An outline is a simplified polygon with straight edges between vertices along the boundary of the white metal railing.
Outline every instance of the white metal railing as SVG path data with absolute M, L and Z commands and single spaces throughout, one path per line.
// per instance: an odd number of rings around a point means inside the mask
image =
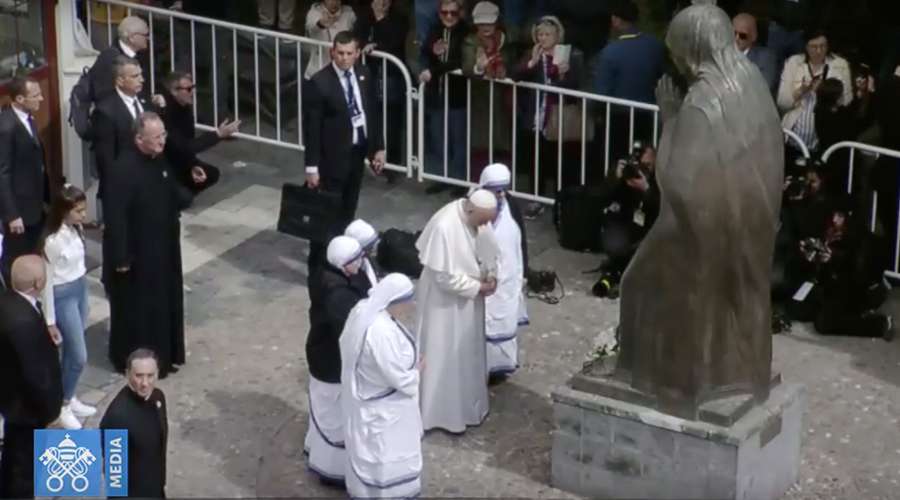
M 559 113 L 559 124 L 557 140 L 550 146 L 556 148 L 556 176 L 557 186 L 563 185 L 563 123 L 563 115 L 566 99 L 578 103 L 581 111 L 580 138 L 576 141 L 580 146 L 580 184 L 585 185 L 588 165 L 588 147 L 595 147 L 587 137 L 588 124 L 595 119 L 599 106 L 601 119 L 595 130 L 602 130 L 602 159 L 604 176 L 609 172 L 611 160 L 611 126 L 614 105 L 623 108 L 628 112 L 628 144 L 618 144 L 619 150 L 629 152 L 636 139 L 642 139 L 656 148 L 660 134 L 659 106 L 549 85 L 508 79 L 466 79 L 466 129 L 465 154 L 466 166 L 464 179 L 455 178 L 449 175 L 449 138 L 448 121 L 450 78 L 467 78 L 457 69 L 442 80 L 444 101 L 437 119 L 443 119 L 443 143 L 438 146 L 442 157 L 442 173 L 428 172 L 424 167 L 418 170 L 418 180 L 429 180 L 462 186 L 473 186 L 479 179 L 472 179 L 472 81 L 482 81 L 489 86 L 487 135 L 488 163 L 494 162 L 495 146 L 495 113 L 496 87 L 510 88 L 512 93 L 510 146 L 512 181 L 512 191 L 517 197 L 545 203 L 553 203 L 554 199 L 540 194 L 540 173 L 542 166 L 540 160 L 540 129 L 536 127 L 531 131 L 534 135 L 533 165 L 527 165 L 532 181 L 531 189 L 518 189 L 517 174 L 521 171 L 517 156 L 519 100 L 519 93 L 524 89 L 534 91 L 536 111 L 544 94 L 557 96 L 557 106 L 555 112 Z M 428 157 L 426 149 L 428 145 L 425 137 L 426 113 L 426 83 L 419 83 L 418 159 L 424 162 Z M 636 137 L 635 122 L 635 112 L 652 113 L 652 131 L 650 137 Z M 794 141 L 805 158 L 810 158 L 810 152 L 799 136 L 788 130 L 783 130 L 787 141 Z
M 580 104 L 581 127 L 579 140 L 580 148 L 580 184 L 586 183 L 588 147 L 592 146 L 586 136 L 589 122 L 594 120 L 591 107 L 605 107 L 605 123 L 609 123 L 613 105 L 627 108 L 629 119 L 628 144 L 622 145 L 628 152 L 635 140 L 635 112 L 652 113 L 652 135 L 643 139 L 656 147 L 659 127 L 658 107 L 644 103 L 614 98 L 586 92 L 536 83 L 506 79 L 468 79 L 458 69 L 442 79 L 444 103 L 441 109 L 444 124 L 441 148 L 443 160 L 442 174 L 431 173 L 420 167 L 418 173 L 419 180 L 430 180 L 462 186 L 471 186 L 479 180 L 472 178 L 472 82 L 483 81 L 488 87 L 488 113 L 487 136 L 482 138 L 487 140 L 488 162 L 493 162 L 496 152 L 494 131 L 498 119 L 495 115 L 495 102 L 498 98 L 497 87 L 510 88 L 512 103 L 509 110 L 511 127 L 511 154 L 512 191 L 517 197 L 545 203 L 553 203 L 553 198 L 540 195 L 541 164 L 540 159 L 541 129 L 533 126 L 534 148 L 532 165 L 528 166 L 533 185 L 531 190 L 518 189 L 517 173 L 521 171 L 517 156 L 519 96 L 523 89 L 534 91 L 535 114 L 540 107 L 543 95 L 556 95 L 559 124 L 556 141 L 556 172 L 557 186 L 561 186 L 563 177 L 564 121 L 563 116 L 567 100 Z M 448 163 L 448 121 L 450 78 L 466 78 L 466 118 L 467 126 L 465 150 L 466 168 L 465 180 L 449 176 Z M 419 124 L 418 159 L 425 161 L 427 143 L 425 139 L 426 83 L 421 83 L 419 87 Z M 604 126 L 603 151 L 604 174 L 609 171 L 611 146 L 610 137 L 610 128 Z
M 245 120 L 235 137 L 302 151 L 304 147 L 303 120 L 303 63 L 317 53 L 319 61 L 332 44 L 328 42 L 252 27 L 119 0 L 96 0 L 107 6 L 105 27 L 108 43 L 114 43 L 116 27 L 112 22 L 110 6 L 126 7 L 128 15 L 137 15 L 145 19 L 150 29 L 149 45 L 150 74 L 148 78 L 152 94 L 160 86 L 161 76 L 157 74 L 157 57 L 169 57 L 169 72 L 176 69 L 176 59 L 184 59 L 190 52 L 189 71 L 197 84 L 197 58 L 198 30 L 208 30 L 211 68 L 210 75 L 212 123 L 201 123 L 198 119 L 197 107 L 200 97 L 195 91 L 194 116 L 197 129 L 214 130 L 226 113 L 220 113 L 220 97 L 227 96 L 228 88 L 220 88 L 223 82 L 230 78 L 234 119 L 253 117 L 252 125 Z M 414 128 L 412 103 L 416 98 L 417 92 L 407 69 L 402 61 L 389 53 L 373 51 L 366 56 L 378 59 L 383 80 L 381 100 L 382 139 L 387 147 L 390 134 L 402 133 L 387 126 L 389 113 L 398 113 L 404 110 L 392 110 L 388 105 L 389 82 L 387 65 L 391 66 L 403 77 L 405 108 L 405 142 L 402 163 L 387 163 L 386 168 L 404 172 L 411 178 L 413 168 L 419 163 L 414 154 L 413 139 Z M 260 60 L 266 57 L 264 42 L 273 46 L 274 72 L 274 131 L 263 126 L 260 92 Z M 239 76 L 244 69 L 239 63 L 239 45 L 252 45 L 253 70 L 250 78 L 253 88 L 249 96 L 243 93 Z M 86 8 L 86 26 L 89 36 L 93 28 L 92 1 L 84 1 Z M 284 63 L 291 64 L 295 75 L 286 84 L 282 84 L 282 67 Z M 296 117 L 296 125 L 289 138 L 283 126 L 283 119 Z M 227 74 L 227 68 L 220 68 L 220 55 L 227 55 L 231 56 L 231 75 Z M 296 109 L 288 109 L 284 102 L 296 98 Z M 249 109 L 241 109 L 241 103 L 250 101 Z
M 799 135 L 792 131 L 788 129 L 783 129 L 783 132 L 787 141 L 792 141 L 800 150 L 803 156 L 808 159 L 811 158 L 811 154 L 807 146 L 803 140 Z
M 847 192 L 851 194 L 853 187 L 854 165 L 856 151 L 875 156 L 886 156 L 900 160 L 900 151 L 893 150 L 862 143 L 850 141 L 843 141 L 833 145 L 822 154 L 822 161 L 826 162 L 835 153 L 842 150 L 849 150 L 849 163 L 847 187 Z M 893 243 L 893 268 L 885 271 L 885 275 L 895 278 L 900 279 L 900 202 L 898 202 L 897 212 L 898 217 L 895 229 L 895 239 Z M 872 232 L 876 229 L 878 193 L 877 189 L 873 189 L 872 205 L 869 215 L 869 228 Z

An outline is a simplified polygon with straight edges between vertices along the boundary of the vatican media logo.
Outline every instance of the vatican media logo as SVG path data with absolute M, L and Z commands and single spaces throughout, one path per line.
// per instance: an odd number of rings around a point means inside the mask
M 34 495 L 40 497 L 95 496 L 102 496 L 101 485 L 105 487 L 105 495 L 110 497 L 127 496 L 127 430 L 65 430 L 47 429 L 34 431 L 35 466 L 34 471 Z

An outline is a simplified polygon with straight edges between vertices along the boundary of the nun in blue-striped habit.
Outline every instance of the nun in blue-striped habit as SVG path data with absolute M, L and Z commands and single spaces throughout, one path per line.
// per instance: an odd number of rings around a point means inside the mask
M 369 298 L 359 302 L 350 314 L 340 339 L 341 356 L 343 361 L 341 381 L 347 461 L 346 486 L 351 498 L 408 498 L 420 494 L 422 465 L 421 441 L 423 430 L 419 407 L 419 373 L 421 365 L 413 335 L 402 322 L 400 318 L 413 318 L 414 287 L 409 278 L 401 274 L 394 273 L 386 276 L 370 290 Z

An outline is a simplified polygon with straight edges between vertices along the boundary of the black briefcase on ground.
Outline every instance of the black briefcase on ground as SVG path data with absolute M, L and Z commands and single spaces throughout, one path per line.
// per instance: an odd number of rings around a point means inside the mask
M 343 228 L 336 228 L 341 212 L 341 197 L 339 193 L 322 190 L 311 189 L 304 185 L 285 183 L 282 188 L 281 206 L 277 226 L 277 230 L 282 233 L 308 240 L 312 242 L 327 243 L 334 232 Z
M 411 278 L 416 279 L 420 277 L 423 267 L 420 262 L 415 243 L 422 231 L 414 233 L 393 228 L 384 231 L 381 235 L 377 251 L 377 262 L 382 271 L 389 273 L 395 272 L 404 274 Z

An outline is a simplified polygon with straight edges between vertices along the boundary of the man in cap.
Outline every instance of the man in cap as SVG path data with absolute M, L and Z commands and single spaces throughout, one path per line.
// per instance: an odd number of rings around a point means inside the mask
M 371 287 L 378 283 L 378 279 L 371 258 L 374 256 L 376 248 L 380 240 L 379 235 L 372 226 L 362 219 L 358 219 L 350 223 L 345 230 L 344 235 L 353 238 L 359 243 L 362 248 L 363 253 L 362 264 L 362 269 L 367 277 Z
M 499 248 L 499 260 L 497 268 L 497 291 L 485 299 L 486 317 L 487 361 L 488 371 L 492 379 L 500 379 L 516 370 L 518 366 L 516 331 L 520 325 L 528 324 L 525 300 L 522 292 L 525 279 L 527 253 L 524 226 L 521 214 L 515 203 L 507 194 L 511 180 L 510 170 L 504 164 L 496 163 L 486 167 L 482 172 L 479 183 L 482 189 L 495 193 L 498 205 L 497 217 L 491 222 L 491 228 Z
M 493 193 L 480 188 L 464 199 L 452 201 L 437 212 L 428 223 L 416 244 L 423 270 L 417 292 L 417 316 L 416 329 L 423 356 L 428 361 L 422 375 L 420 400 L 424 429 L 440 428 L 453 433 L 465 432 L 467 426 L 480 424 L 488 413 L 488 406 L 484 298 L 494 293 L 498 283 L 480 263 L 492 263 L 491 255 L 478 255 L 479 232 L 491 231 L 484 227 L 497 217 L 497 199 Z
M 306 355 L 310 369 L 309 392 L 309 425 L 305 440 L 304 450 L 308 455 L 308 465 L 319 477 L 323 483 L 343 487 L 346 456 L 344 446 L 344 422 L 341 399 L 341 362 L 339 340 L 345 322 L 352 308 L 367 295 L 370 285 L 365 275 L 359 272 L 362 265 L 363 252 L 359 243 L 351 237 L 339 236 L 331 240 L 326 250 L 327 263 L 321 266 L 310 279 L 310 330 L 306 345 Z

